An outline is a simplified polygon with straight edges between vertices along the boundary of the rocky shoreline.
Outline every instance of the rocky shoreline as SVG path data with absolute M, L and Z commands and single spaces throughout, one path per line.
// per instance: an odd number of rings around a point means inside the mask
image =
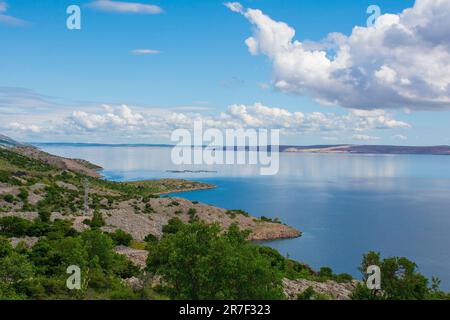
M 0 183 L 0 208 L 0 217 L 11 215 L 30 220 L 37 218 L 36 206 L 46 199 L 49 187 L 62 198 L 69 199 L 71 203 L 61 201 L 53 209 L 53 218 L 72 220 L 75 229 L 83 230 L 88 227 L 82 222 L 90 216 L 85 217 L 82 208 L 84 197 L 83 183 L 75 174 L 90 178 L 89 196 L 91 202 L 96 201 L 96 206 L 102 214 L 106 224 L 104 229 L 110 232 L 120 229 L 131 234 L 135 240 L 142 241 L 149 233 L 161 238 L 163 226 L 172 218 L 178 218 L 187 224 L 195 217 L 207 223 L 218 223 L 224 231 L 235 222 L 241 229 L 251 231 L 248 239 L 258 241 L 282 239 L 299 237 L 302 233 L 294 228 L 277 222 L 258 218 L 239 210 L 228 210 L 179 198 L 172 198 L 166 195 L 177 193 L 213 189 L 216 185 L 181 179 L 165 179 L 128 182 L 113 182 L 100 179 L 101 174 L 96 172 L 102 168 L 85 160 L 69 159 L 46 153 L 35 147 L 18 143 L 4 136 L 1 141 L 5 141 L 3 151 L 5 159 L 12 159 L 23 156 L 27 160 L 21 159 L 25 167 L 27 161 L 35 166 L 48 165 L 45 178 L 39 171 L 34 171 L 34 167 L 26 168 L 14 167 L 10 174 L 15 183 Z M 38 181 L 25 187 L 16 185 L 25 185 L 33 177 Z M 26 189 L 26 198 L 22 200 L 18 198 L 23 189 Z M 7 195 L 14 201 L 8 202 L 2 198 Z
M 158 238 L 162 237 L 162 228 L 173 218 L 178 218 L 185 223 L 189 223 L 191 215 L 194 210 L 197 218 L 207 223 L 218 223 L 224 231 L 233 223 L 237 223 L 241 230 L 249 230 L 250 234 L 247 240 L 258 241 L 263 241 L 293 238 L 299 237 L 302 233 L 298 230 L 292 227 L 282 224 L 270 222 L 262 221 L 254 217 L 238 214 L 232 214 L 227 210 L 199 203 L 194 203 L 188 200 L 181 198 L 151 198 L 147 203 L 136 204 L 132 201 L 125 201 L 121 202 L 112 209 L 100 209 L 106 225 L 101 228 L 106 232 L 113 232 L 118 229 L 120 229 L 132 235 L 133 239 L 137 241 L 143 241 L 148 234 L 152 234 Z M 92 216 L 84 216 L 64 215 L 55 211 L 52 215 L 52 219 L 62 219 L 72 221 L 74 229 L 78 231 L 84 231 L 88 226 L 82 222 L 83 220 L 92 218 Z M 0 217 L 9 216 L 14 216 L 30 220 L 32 220 L 38 217 L 37 212 L 8 212 L 6 213 L 0 213 Z M 153 212 L 150 214 L 143 213 L 146 207 L 152 208 Z M 136 210 L 142 210 L 142 213 L 136 213 Z

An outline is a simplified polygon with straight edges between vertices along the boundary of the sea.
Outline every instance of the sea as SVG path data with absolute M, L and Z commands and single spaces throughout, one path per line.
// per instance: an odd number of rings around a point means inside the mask
M 171 159 L 172 148 L 165 146 L 128 146 L 57 144 L 38 144 L 45 151 L 60 156 L 85 159 L 103 167 L 102 173 L 106 179 L 117 181 L 133 181 L 145 179 L 174 178 L 195 180 L 215 184 L 215 189 L 188 192 L 173 195 L 229 209 L 242 209 L 255 216 L 278 217 L 281 221 L 302 231 L 303 235 L 299 238 L 264 242 L 263 244 L 274 248 L 284 255 L 308 264 L 316 269 L 325 266 L 331 267 L 335 273 L 348 273 L 361 279 L 358 269 L 363 254 L 369 251 L 379 251 L 383 257 L 400 256 L 408 258 L 416 263 L 420 272 L 429 277 L 435 276 L 441 280 L 441 288 L 450 292 L 450 156 L 426 155 L 396 155 L 279 153 L 279 172 L 275 175 L 263 176 L 258 165 L 174 165 Z

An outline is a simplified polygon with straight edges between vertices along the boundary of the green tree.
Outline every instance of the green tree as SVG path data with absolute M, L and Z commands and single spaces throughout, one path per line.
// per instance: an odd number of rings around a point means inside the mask
M 168 222 L 168 224 L 163 226 L 162 230 L 164 234 L 172 234 L 177 233 L 183 226 L 183 222 L 178 218 L 177 217 L 170 219 Z
M 107 235 L 99 231 L 95 230 L 90 230 L 82 233 L 82 239 L 84 240 L 85 244 L 88 254 L 88 258 L 92 267 L 99 265 L 103 269 L 108 270 L 113 266 L 114 258 L 114 253 L 112 250 L 114 246 L 111 238 Z
M 51 218 L 51 212 L 49 208 L 45 207 L 41 208 L 39 208 L 38 212 L 39 218 L 42 222 L 49 223 Z
M 110 235 L 113 240 L 115 244 L 115 245 L 130 246 L 131 242 L 132 242 L 133 238 L 131 235 L 120 229 L 119 229 L 112 233 Z
M 101 212 L 98 211 L 94 211 L 93 217 L 91 221 L 87 224 L 93 229 L 98 229 L 105 225 L 105 223 Z
M 198 221 L 188 225 L 182 225 L 178 232 L 165 234 L 162 240 L 152 247 L 148 258 L 147 269 L 152 272 L 162 275 L 165 281 L 169 284 L 166 289 L 171 297 L 175 299 L 275 299 L 283 298 L 281 282 L 281 273 L 271 266 L 271 261 L 265 256 L 260 254 L 257 247 L 245 240 L 247 233 L 239 231 L 238 227 L 234 224 L 225 234 L 221 234 L 220 225 L 209 225 Z
M 9 194 L 5 194 L 7 195 L 4 195 L 3 199 L 7 202 L 9 203 L 13 203 L 15 199 L 13 195 Z
M 13 249 L 10 242 L 7 238 L 3 237 L 0 237 L 0 258 L 3 258 L 9 255 L 13 252 Z
M 18 194 L 18 198 L 20 198 L 24 203 L 29 201 L 28 200 L 29 192 L 24 188 L 20 188 L 20 193 Z
M 1 234 L 7 237 L 22 237 L 27 235 L 30 229 L 33 224 L 32 222 L 18 217 L 10 216 L 0 218 L 0 234 Z
M 417 265 L 413 262 L 403 257 L 393 257 L 381 259 L 380 253 L 374 252 L 369 252 L 363 256 L 363 260 L 359 269 L 363 276 L 364 283 L 358 285 L 352 296 L 353 299 L 362 300 L 419 300 L 426 299 L 431 292 L 428 286 L 428 279 L 417 271 Z M 377 265 L 381 271 L 381 291 L 369 290 L 365 284 L 368 277 L 366 273 L 367 268 L 372 265 Z
M 27 261 L 26 257 L 14 252 L 13 253 L 4 257 L 0 259 L 0 298 L 15 298 L 13 299 L 27 298 L 23 291 L 23 285 L 26 281 L 31 279 L 34 275 L 33 266 Z

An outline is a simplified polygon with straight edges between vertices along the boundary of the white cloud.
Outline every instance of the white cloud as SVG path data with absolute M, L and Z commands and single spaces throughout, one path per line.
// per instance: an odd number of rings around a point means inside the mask
M 385 110 L 350 110 L 345 113 L 300 112 L 278 107 L 270 107 L 261 103 L 247 104 L 232 104 L 222 113 L 214 113 L 214 109 L 202 101 L 193 106 L 163 107 L 165 108 L 121 105 L 101 105 L 89 103 L 67 102 L 63 104 L 53 97 L 44 96 L 31 90 L 20 88 L 0 87 L 0 131 L 8 135 L 20 134 L 22 140 L 28 140 L 27 136 L 34 141 L 41 140 L 71 140 L 75 139 L 93 141 L 131 141 L 151 137 L 169 137 L 173 130 L 179 128 L 191 129 L 195 120 L 203 120 L 204 126 L 223 130 L 228 128 L 281 129 L 282 135 L 314 135 L 319 138 L 339 137 L 341 138 L 350 137 L 354 134 L 367 135 L 382 130 L 394 130 L 398 131 L 411 128 L 410 124 L 394 118 L 394 114 Z
M 52 125 L 53 130 L 65 131 L 68 135 L 75 132 L 92 132 L 110 134 L 116 134 L 123 132 L 142 134 L 167 136 L 176 128 L 191 128 L 194 122 L 201 119 L 206 127 L 222 129 L 234 128 L 281 129 L 283 134 L 307 134 L 311 133 L 331 135 L 335 133 L 354 134 L 358 137 L 364 132 L 388 129 L 405 129 L 411 127 L 407 123 L 393 119 L 391 114 L 382 110 L 369 111 L 359 110 L 352 110 L 347 114 L 342 115 L 330 113 L 311 112 L 313 113 L 292 112 L 286 109 L 266 106 L 260 103 L 256 103 L 252 105 L 230 105 L 226 111 L 216 115 L 207 116 L 186 110 L 179 111 L 141 108 L 139 112 L 125 105 L 116 107 L 104 105 L 102 111 L 90 112 L 83 110 L 74 111 L 58 125 Z
M 40 133 L 42 129 L 42 128 L 36 125 L 29 125 L 21 123 L 15 122 L 13 122 L 8 125 L 7 126 L 6 128 L 12 131 L 24 132 L 27 133 L 27 132 L 32 133 Z
M 4 1 L 0 1 L 0 23 L 12 26 L 25 26 L 28 24 L 27 21 L 8 15 L 6 15 L 6 13 L 8 9 L 8 4 Z
M 382 110 L 351 110 L 346 114 L 342 115 L 331 113 L 311 112 L 313 113 L 293 112 L 280 108 L 273 108 L 265 106 L 260 103 L 256 103 L 253 105 L 233 105 L 229 106 L 227 112 L 222 113 L 218 122 L 223 123 L 223 126 L 248 128 L 277 128 L 282 129 L 286 132 L 302 133 L 313 132 L 337 132 L 348 131 L 361 132 L 373 130 L 396 129 L 406 129 L 411 128 L 411 125 L 402 121 L 395 120 L 389 112 Z
M 363 135 L 359 134 L 356 134 L 352 136 L 353 141 L 354 140 L 365 141 L 370 141 L 379 140 L 380 138 L 376 136 Z
M 134 2 L 130 2 L 107 0 L 97 0 L 88 4 L 89 7 L 102 11 L 110 12 L 125 13 L 151 14 L 158 14 L 164 12 L 159 6 Z
M 371 110 L 363 110 L 351 109 L 348 117 L 350 122 L 354 122 L 357 126 L 357 128 L 361 128 L 384 129 L 406 129 L 411 128 L 411 125 L 405 122 L 396 120 L 392 118 L 391 114 L 384 110 L 379 109 Z
M 232 11 L 235 12 L 242 13 L 243 11 L 243 7 L 240 3 L 236 2 L 227 2 L 223 4 Z
M 395 140 L 400 140 L 404 141 L 408 139 L 408 137 L 404 135 L 400 134 L 398 134 L 391 137 Z
M 131 51 L 131 53 L 134 55 L 152 55 L 162 53 L 158 50 L 148 49 L 136 49 Z
M 133 130 L 133 129 L 146 124 L 143 116 L 139 113 L 133 112 L 128 106 L 124 105 L 115 108 L 104 104 L 105 113 L 101 114 L 92 114 L 82 111 L 74 111 L 68 121 L 76 128 L 88 130 L 121 129 Z
M 286 109 L 266 106 L 260 103 L 249 105 L 235 104 L 228 107 L 226 111 L 216 115 L 207 116 L 186 110 L 180 111 L 131 107 L 125 105 L 119 106 L 106 105 L 95 111 L 89 111 L 85 109 L 76 110 L 58 119 L 49 120 L 50 116 L 38 118 L 34 116 L 13 117 L 9 124 L 0 128 L 10 132 L 26 133 L 34 136 L 39 133 L 43 136 L 74 137 L 92 137 L 101 138 L 107 141 L 113 141 L 119 137 L 128 137 L 132 140 L 141 136 L 148 136 L 169 137 L 173 130 L 179 128 L 192 129 L 194 121 L 202 119 L 205 127 L 214 128 L 221 130 L 230 128 L 239 129 L 280 129 L 283 135 L 296 135 L 313 134 L 330 141 L 335 136 L 350 137 L 356 140 L 372 140 L 376 139 L 367 133 L 383 130 L 394 129 L 398 130 L 409 128 L 409 124 L 393 119 L 391 114 L 382 110 L 369 111 L 361 110 L 352 110 L 346 114 L 311 112 L 313 113 L 293 112 Z
M 395 83 L 397 79 L 397 75 L 396 71 L 385 65 L 383 65 L 379 70 L 375 72 L 375 76 L 379 82 L 386 84 L 393 84 Z
M 399 14 L 383 14 L 377 21 L 375 27 L 354 27 L 351 34 L 347 36 L 340 33 L 330 33 L 321 43 L 302 42 L 294 39 L 296 31 L 286 23 L 275 21 L 261 11 L 254 9 L 245 9 L 237 3 L 227 4 L 231 11 L 242 13 L 254 26 L 252 37 L 248 38 L 245 42 L 251 54 L 264 54 L 272 60 L 274 73 L 273 86 L 284 92 L 302 95 L 310 95 L 320 103 L 338 105 L 348 108 L 365 109 L 407 108 L 413 110 L 437 110 L 450 108 L 450 32 L 450 1 L 438 0 L 416 0 L 415 5 Z

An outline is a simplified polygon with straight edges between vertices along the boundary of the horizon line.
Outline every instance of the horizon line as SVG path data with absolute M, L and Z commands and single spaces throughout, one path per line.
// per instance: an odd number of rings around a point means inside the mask
M 24 142 L 32 145 L 72 145 L 95 146 L 109 146 L 113 147 L 128 146 L 132 147 L 145 146 L 170 147 L 180 146 L 183 147 L 200 147 L 195 145 L 181 145 L 165 143 L 112 143 L 90 142 Z M 308 148 L 317 147 L 326 148 L 348 146 L 371 147 L 393 147 L 416 148 L 446 147 L 450 148 L 450 145 L 443 144 L 441 145 L 401 145 L 379 144 L 361 144 L 344 143 L 340 144 L 317 144 L 305 145 L 283 144 L 277 145 L 280 147 L 304 148 Z M 241 146 L 235 146 L 219 145 L 215 146 L 203 145 L 201 147 L 221 147 L 227 148 L 232 147 L 271 147 L 274 145 L 248 146 L 249 145 Z

